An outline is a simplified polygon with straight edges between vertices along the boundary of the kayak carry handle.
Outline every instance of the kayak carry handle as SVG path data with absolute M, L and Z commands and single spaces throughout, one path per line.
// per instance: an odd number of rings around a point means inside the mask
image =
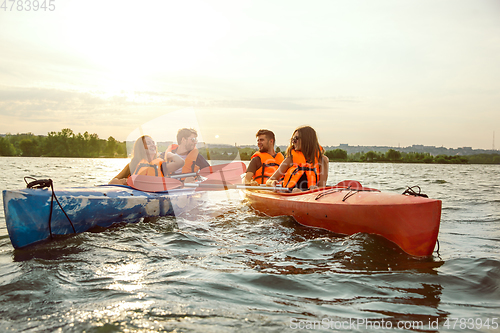
M 44 179 L 36 180 L 35 178 L 27 176 L 28 177 L 24 177 L 24 181 L 26 182 L 27 186 L 27 188 L 39 189 L 43 188 L 47 188 L 51 186 L 52 182 L 52 180 L 50 179 Z M 27 178 L 30 179 L 32 179 L 35 180 L 28 183 Z
M 421 197 L 428 198 L 428 195 L 421 193 L 421 188 L 417 185 L 411 187 L 407 186 L 407 189 L 401 194 L 406 195 L 406 194 L 410 195 L 419 196 Z M 418 188 L 418 194 L 414 189 L 414 188 Z

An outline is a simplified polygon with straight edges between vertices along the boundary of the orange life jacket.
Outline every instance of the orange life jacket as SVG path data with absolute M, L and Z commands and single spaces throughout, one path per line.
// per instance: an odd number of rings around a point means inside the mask
M 138 175 L 157 176 L 164 177 L 165 175 L 163 173 L 162 169 L 162 165 L 165 161 L 160 158 L 158 158 L 150 162 L 145 159 L 142 159 L 137 165 L 135 169 L 131 175 Z
M 283 162 L 284 158 L 283 154 L 281 152 L 277 153 L 275 157 L 272 157 L 272 155 L 266 152 L 263 153 L 258 151 L 252 155 L 252 159 L 257 156 L 259 156 L 262 164 L 260 168 L 256 170 L 255 174 L 253 176 L 253 180 L 257 181 L 258 183 L 265 184 L 266 182 L 274 173 L 279 167 L 279 165 Z
M 293 150 L 292 149 L 291 153 L 293 165 L 286 171 L 283 182 L 283 186 L 289 188 L 294 188 L 297 184 L 297 183 L 304 174 L 306 175 L 308 183 L 308 189 L 312 186 L 317 184 L 319 180 L 320 166 L 316 157 L 314 163 L 308 163 L 305 158 L 302 152 Z
M 184 165 L 182 168 L 182 173 L 192 173 L 196 172 L 201 168 L 195 164 L 198 156 L 198 150 L 199 149 L 195 148 L 189 152 L 184 160 Z M 171 144 L 167 149 L 165 153 L 169 152 L 176 153 L 177 150 L 179 146 L 175 144 Z

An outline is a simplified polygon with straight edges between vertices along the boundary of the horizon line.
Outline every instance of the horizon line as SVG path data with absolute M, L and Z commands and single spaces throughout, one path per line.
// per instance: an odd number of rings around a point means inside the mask
M 374 145 L 351 145 L 348 143 L 341 143 L 337 145 L 324 145 L 324 147 L 334 147 L 338 148 L 347 147 L 351 148 L 364 147 L 389 148 L 395 148 L 400 149 L 409 148 L 413 148 L 417 146 L 420 146 L 424 148 L 431 148 L 460 149 L 467 149 L 478 150 L 493 151 L 495 152 L 500 151 L 499 149 L 495 149 L 495 145 L 491 148 L 475 148 L 471 146 L 460 146 L 455 148 L 445 147 L 444 145 L 438 146 L 434 145 L 416 144 L 405 146 Z M 223 145 L 233 147 L 257 147 L 257 144 L 244 144 L 214 143 L 202 141 L 199 143 L 203 143 L 209 145 Z M 43 134 L 35 134 L 31 132 L 26 132 L 22 133 L 18 133 L 14 134 L 10 133 L 0 133 L 0 137 L 5 137 L 9 135 L 13 136 L 20 135 L 29 135 L 45 137 L 49 135 Z M 286 147 L 289 145 L 283 144 L 276 144 L 275 147 Z M 157 143 L 165 143 L 170 142 L 175 143 L 175 141 L 157 141 Z M 135 142 L 125 140 L 121 141 L 117 140 L 119 142 Z M 103 139 L 99 138 L 102 140 L 106 140 L 108 139 Z

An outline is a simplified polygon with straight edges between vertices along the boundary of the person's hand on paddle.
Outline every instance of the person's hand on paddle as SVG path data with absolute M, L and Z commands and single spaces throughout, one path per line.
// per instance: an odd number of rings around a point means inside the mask
M 278 180 L 276 180 L 268 179 L 266 182 L 266 186 L 272 187 L 276 187 L 276 186 L 278 182 Z
M 249 182 L 247 179 L 243 178 L 242 180 L 242 184 L 249 186 L 259 186 L 259 183 L 256 181 L 252 179 Z
M 186 177 L 184 181 L 185 185 L 187 183 L 196 183 L 196 178 L 194 177 Z

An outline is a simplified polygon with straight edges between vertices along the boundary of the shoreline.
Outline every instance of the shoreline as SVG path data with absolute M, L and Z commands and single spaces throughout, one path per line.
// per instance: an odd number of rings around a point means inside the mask
M 462 162 L 439 162 L 433 161 L 429 162 L 419 161 L 382 161 L 384 160 L 376 161 L 346 160 L 330 159 L 329 162 L 334 163 L 349 163 L 388 164 L 427 164 L 431 165 L 435 164 L 448 165 L 500 165 L 500 162 L 476 162 L 472 161 Z M 86 157 L 64 156 L 4 156 L 0 155 L 0 158 L 57 158 L 80 159 L 128 159 L 128 157 L 108 157 L 104 156 L 96 157 Z M 235 159 L 222 159 L 207 159 L 207 161 L 228 161 L 228 163 L 234 161 L 244 161 L 248 162 L 251 160 L 242 158 L 237 160 Z M 500 154 L 489 154 L 493 156 L 500 158 Z M 476 156 L 475 154 L 470 156 Z

